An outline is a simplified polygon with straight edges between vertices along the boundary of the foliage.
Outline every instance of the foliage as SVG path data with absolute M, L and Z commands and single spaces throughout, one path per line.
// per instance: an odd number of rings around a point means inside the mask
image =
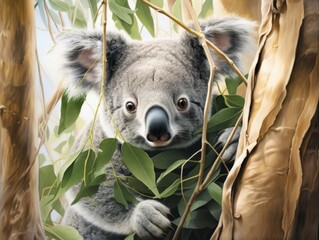
M 101 142 L 98 149 L 89 149 L 67 154 L 74 141 L 73 132 L 74 124 L 78 117 L 85 98 L 70 99 L 65 93 L 62 98 L 60 123 L 53 132 L 47 130 L 47 138 L 59 139 L 60 143 L 54 149 L 63 157 L 58 161 L 63 163 L 57 173 L 51 164 L 46 164 L 47 156 L 40 154 L 39 187 L 42 216 L 47 236 L 56 239 L 66 239 L 65 235 L 70 239 L 81 239 L 77 232 L 70 227 L 59 225 L 53 225 L 53 214 L 63 216 L 64 211 L 60 197 L 75 184 L 80 184 L 80 191 L 71 204 L 78 202 L 81 198 L 92 196 L 107 177 L 105 168 L 111 166 L 111 159 L 116 149 L 118 142 L 115 138 L 106 139 Z M 194 190 L 198 176 L 200 154 L 195 154 L 200 148 L 200 143 L 187 151 L 171 150 L 155 153 L 150 155 L 135 146 L 125 142 L 122 146 L 123 161 L 133 175 L 123 181 L 123 177 L 118 177 L 116 173 L 113 173 L 116 179 L 114 183 L 114 197 L 121 204 L 127 208 L 129 202 L 137 202 L 133 192 L 164 202 L 171 210 L 174 218 L 173 223 L 177 225 L 185 209 L 185 205 Z M 192 206 L 182 234 L 182 239 L 203 239 L 210 235 L 217 224 L 221 210 L 221 198 L 223 182 L 231 162 L 224 165 L 219 165 L 207 188 L 201 193 Z M 38 0 L 35 6 L 39 11 L 45 25 L 49 26 L 48 18 L 58 26 L 62 26 L 65 15 L 69 24 L 75 27 L 87 28 L 91 21 L 95 26 L 99 21 L 101 1 L 95 0 L 48 0 Z M 244 99 L 236 94 L 237 87 L 242 83 L 237 79 L 226 79 L 226 84 L 229 95 L 221 94 L 214 99 L 213 114 L 208 124 L 208 140 L 216 149 L 209 148 L 206 153 L 206 162 L 204 175 L 208 173 L 217 156 L 216 151 L 221 150 L 217 148 L 216 139 L 220 130 L 234 126 L 242 110 Z M 116 27 L 125 31 L 134 39 L 141 39 L 141 33 L 144 28 L 154 37 L 158 27 L 153 19 L 155 14 L 149 7 L 143 4 L 140 0 L 134 1 L 135 5 L 131 4 L 124 0 L 109 0 L 109 9 Z M 212 5 L 212 0 L 205 0 L 198 15 L 205 18 L 211 13 Z M 177 0 L 174 5 L 172 12 L 177 18 L 182 19 L 181 1 Z M 151 2 L 159 7 L 163 7 L 163 0 L 151 0 Z M 136 236 L 130 235 L 126 239 L 136 239 Z M 177 31 L 177 26 L 173 23 L 173 28 Z M 200 135 L 201 129 L 196 133 Z

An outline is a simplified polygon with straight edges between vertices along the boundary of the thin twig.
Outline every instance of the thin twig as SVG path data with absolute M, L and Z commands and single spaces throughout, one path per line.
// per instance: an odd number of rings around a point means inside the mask
M 39 118 L 38 123 L 39 121 L 39 125 L 43 125 L 48 119 L 53 110 L 57 103 L 61 98 L 65 90 L 62 83 L 64 81 L 60 81 L 60 83 L 57 88 L 56 88 L 54 93 L 49 102 L 46 106 L 46 111 L 42 113 L 42 114 Z
M 186 9 L 190 15 L 192 19 L 196 29 L 200 33 L 199 38 L 202 42 L 202 46 L 205 52 L 210 68 L 210 75 L 208 85 L 207 93 L 204 110 L 202 137 L 201 156 L 200 163 L 200 167 L 198 179 L 196 186 L 189 201 L 188 201 L 183 214 L 181 217 L 181 220 L 176 230 L 174 235 L 173 240 L 177 240 L 180 234 L 189 212 L 193 202 L 196 198 L 202 191 L 202 187 L 201 187 L 204 174 L 205 162 L 206 159 L 207 125 L 209 119 L 209 115 L 211 107 L 212 92 L 215 73 L 216 68 L 211 53 L 205 40 L 205 35 L 201 32 L 201 28 L 199 23 L 195 12 L 189 1 L 190 0 L 184 0 L 184 5 Z
M 141 0 L 142 2 L 152 8 L 156 11 L 170 18 L 171 19 L 187 31 L 192 34 L 198 37 L 199 38 L 201 38 L 201 33 L 197 31 L 192 29 L 186 25 L 174 16 L 162 9 L 151 3 L 146 0 Z M 223 58 L 230 66 L 242 80 L 247 86 L 247 80 L 245 77 L 237 67 L 232 60 L 217 47 L 211 42 L 209 40 L 205 39 L 204 41 L 208 44 L 208 46 L 214 50 L 216 54 L 217 54 Z
M 232 140 L 234 135 L 235 135 L 237 128 L 238 130 L 239 125 L 241 122 L 243 116 L 243 112 L 242 112 L 237 121 L 228 138 L 224 146 L 214 163 L 212 167 L 206 176 L 206 177 L 202 184 L 202 188 L 205 189 L 209 183 L 215 171 L 217 166 L 220 162 L 224 153 L 230 144 Z
M 60 11 L 58 12 L 59 16 L 59 17 L 61 21 L 61 25 L 63 30 L 64 30 L 65 26 L 64 20 L 62 15 Z
M 48 30 L 50 34 L 51 38 L 54 44 L 56 42 L 55 39 L 55 38 L 52 31 L 51 22 L 50 16 L 47 4 L 46 5 L 46 1 L 44 1 L 44 6 L 47 18 L 48 26 Z

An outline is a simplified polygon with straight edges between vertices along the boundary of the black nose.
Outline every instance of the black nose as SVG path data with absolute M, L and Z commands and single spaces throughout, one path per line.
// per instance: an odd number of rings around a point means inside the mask
M 151 142 L 166 142 L 170 140 L 171 136 L 169 122 L 169 118 L 167 112 L 162 108 L 157 106 L 149 109 L 146 115 L 145 122 L 146 120 L 146 128 L 147 136 L 146 134 L 147 139 Z

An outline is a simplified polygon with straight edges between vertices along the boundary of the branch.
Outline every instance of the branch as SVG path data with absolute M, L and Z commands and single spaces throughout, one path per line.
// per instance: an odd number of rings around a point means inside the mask
M 146 0 L 141 0 L 142 2 L 150 7 L 156 11 L 162 14 L 163 14 L 171 19 L 187 31 L 192 34 L 198 37 L 199 38 L 201 38 L 201 33 L 192 29 L 186 25 L 174 16 L 170 14 L 164 10 L 151 3 Z M 223 58 L 230 66 L 242 80 L 247 86 L 247 80 L 245 77 L 231 59 L 218 48 L 213 43 L 206 39 L 204 39 L 203 42 L 206 42 L 209 47 L 214 50 L 214 52 Z
M 176 230 L 174 235 L 173 240 L 177 240 L 180 234 L 189 212 L 192 204 L 196 198 L 202 191 L 202 182 L 204 174 L 205 164 L 206 159 L 207 125 L 209 118 L 209 113 L 211 108 L 212 100 L 211 102 L 212 96 L 212 92 L 215 73 L 216 68 L 210 51 L 209 50 L 206 40 L 205 35 L 201 32 L 201 28 L 199 23 L 195 12 L 189 1 L 190 0 L 184 0 L 184 4 L 194 23 L 196 30 L 200 33 L 199 37 L 202 42 L 202 46 L 204 50 L 209 63 L 210 69 L 210 75 L 209 79 L 206 99 L 205 103 L 203 124 L 202 137 L 201 142 L 202 140 L 201 152 L 200 167 L 198 180 L 194 191 L 190 199 L 187 204 L 184 212 L 181 218 L 181 220 Z

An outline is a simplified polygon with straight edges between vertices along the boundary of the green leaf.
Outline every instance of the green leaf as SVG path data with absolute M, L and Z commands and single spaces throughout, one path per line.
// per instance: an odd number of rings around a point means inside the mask
M 237 77 L 238 78 L 226 78 L 225 81 L 227 89 L 229 94 L 236 94 L 238 86 L 242 83 L 242 82 L 241 78 Z
M 181 180 L 180 179 L 176 179 L 173 183 L 160 194 L 160 198 L 166 198 L 174 194 L 178 188 L 181 182 Z
M 151 14 L 150 8 L 145 4 L 140 1 L 142 0 L 137 0 L 136 3 L 135 10 L 136 8 L 136 14 L 141 22 L 143 24 L 153 37 L 155 36 L 154 25 L 153 18 Z
M 163 8 L 164 4 L 163 0 L 150 0 L 148 1 L 155 5 L 161 8 Z
M 61 110 L 61 114 L 59 126 L 58 134 L 61 134 L 64 130 L 68 128 L 75 122 L 79 115 L 81 110 L 81 108 L 85 100 L 85 96 L 84 96 L 77 98 L 69 98 L 65 91 L 62 97 Z
M 60 154 L 62 153 L 64 147 L 66 147 L 67 140 L 65 140 L 61 142 L 58 146 L 53 149 Z
M 242 108 L 243 108 L 245 102 L 244 98 L 238 95 L 224 95 L 226 105 L 229 107 Z
M 137 201 L 134 195 L 130 192 L 127 189 L 121 182 L 120 180 L 116 179 L 116 180 L 114 183 L 114 197 L 117 202 L 121 204 L 127 209 L 128 209 L 128 202 L 134 203 L 138 202 Z
M 95 157 L 95 153 L 91 150 L 87 150 L 87 151 L 81 153 L 75 160 L 72 164 L 65 172 L 62 179 L 61 186 L 62 188 L 66 188 L 68 189 L 72 186 L 79 182 L 90 173 L 91 169 L 90 167 L 94 161 Z M 85 168 L 86 165 L 86 170 Z
M 210 214 L 214 217 L 215 220 L 219 221 L 221 213 L 221 206 L 219 205 L 214 201 L 210 201 L 207 205 L 204 206 L 209 210 Z
M 106 174 L 101 174 L 95 178 L 90 182 L 85 184 L 83 180 L 81 186 L 81 187 L 78 193 L 75 198 L 71 204 L 72 205 L 76 203 L 81 199 L 84 197 L 90 197 L 94 195 L 97 192 L 100 185 L 102 183 L 106 180 Z
M 182 21 L 182 11 L 181 0 L 176 0 L 172 8 L 172 14 L 178 19 Z M 178 26 L 174 21 L 173 26 L 174 29 L 177 33 L 178 31 Z
M 119 18 L 114 14 L 113 13 L 112 18 L 115 23 L 115 25 L 118 29 L 122 29 L 126 31 L 132 39 L 140 40 L 142 39 L 140 34 L 139 32 L 137 20 L 135 16 L 133 15 L 131 15 L 132 20 L 133 24 L 131 25 L 128 24 L 124 21 Z
M 95 167 L 97 170 L 102 168 L 111 160 L 114 153 L 116 149 L 118 142 L 116 138 L 107 138 L 109 139 L 105 139 L 100 143 L 99 148 L 99 150 L 98 155 L 96 159 L 96 165 Z
M 124 239 L 125 240 L 134 240 L 135 233 L 131 234 Z
M 189 217 L 186 222 L 184 226 L 184 228 L 191 229 L 202 229 L 208 227 L 208 228 L 212 228 L 213 227 L 212 224 L 214 221 L 214 219 L 210 212 L 205 209 L 199 209 L 199 210 L 192 212 L 191 212 Z M 178 225 L 180 221 L 180 218 L 178 218 L 173 221 L 174 224 Z
M 207 190 L 206 188 L 196 199 L 191 207 L 190 211 L 193 211 L 203 206 L 209 202 L 210 200 L 211 202 L 211 197 L 208 191 Z
M 233 127 L 238 119 L 242 111 L 242 109 L 238 108 L 226 108 L 221 110 L 212 116 L 208 123 L 207 128 L 208 128 L 208 132 L 214 132 L 218 131 L 231 127 Z
M 161 152 L 153 157 L 152 158 L 154 165 L 157 169 L 166 169 L 175 162 L 181 159 L 187 159 L 192 155 L 182 150 L 167 150 L 169 151 L 165 151 Z
M 53 209 L 53 202 L 51 201 L 54 196 L 52 195 L 46 195 L 41 198 L 40 203 L 41 217 L 43 222 L 46 223 L 50 223 L 51 221 L 50 215 Z
M 207 188 L 208 193 L 211 198 L 214 199 L 220 206 L 222 203 L 222 188 L 214 182 L 212 182 Z
M 47 23 L 47 19 L 45 11 L 44 2 L 44 0 L 38 0 L 38 7 L 42 21 L 46 28 L 48 26 Z
M 47 165 L 42 167 L 39 170 L 39 189 L 40 197 L 44 196 L 44 192 L 47 194 L 49 194 L 51 190 L 51 195 L 56 190 L 57 186 L 57 179 L 55 174 L 54 171 L 53 165 Z
M 179 160 L 175 162 L 172 165 L 167 168 L 167 170 L 162 173 L 161 174 L 158 179 L 157 182 L 158 183 L 168 174 L 173 171 L 177 168 L 181 166 L 183 164 L 187 162 L 187 160 Z
M 74 152 L 76 153 L 71 154 L 67 159 L 59 170 L 59 171 L 57 175 L 59 181 L 62 181 L 63 177 L 63 176 L 65 172 L 74 162 L 79 156 L 79 155 L 83 153 L 78 152 Z
M 79 232 L 72 227 L 63 225 L 49 226 L 45 225 L 44 227 L 46 235 L 47 236 L 57 240 L 63 240 L 67 239 L 78 240 L 83 240 L 82 236 L 78 233 Z
M 131 17 L 129 16 L 135 12 L 131 9 L 120 5 L 114 0 L 110 0 L 109 3 L 109 7 L 111 12 L 115 14 L 116 16 L 125 22 L 130 25 L 133 23 Z
M 206 18 L 211 15 L 212 15 L 213 11 L 213 0 L 206 0 L 202 6 L 201 13 L 200 11 L 199 18 Z
M 90 8 L 91 16 L 94 24 L 96 21 L 98 12 L 97 14 L 97 12 L 98 8 L 97 10 L 97 5 L 99 1 L 100 0 L 87 0 Z
M 46 158 L 44 154 L 42 153 L 41 152 L 38 156 L 38 158 L 39 166 L 43 166 L 46 161 Z
M 87 26 L 87 21 L 83 12 L 82 8 L 78 5 L 79 6 L 74 7 L 68 12 L 68 16 L 73 25 L 74 26 L 80 28 L 86 28 Z
M 122 157 L 123 161 L 130 171 L 135 177 L 146 185 L 155 195 L 155 196 L 159 197 L 159 193 L 157 187 L 155 183 L 155 177 L 154 166 L 152 161 L 147 154 L 142 150 L 126 142 L 122 145 L 122 151 L 123 155 Z
M 49 0 L 49 2 L 52 8 L 58 11 L 70 11 L 72 7 L 72 6 L 67 3 L 67 2 L 60 0 Z
M 61 19 L 60 18 L 56 12 L 49 8 L 48 9 L 50 13 L 50 16 L 52 19 L 56 24 L 61 25 L 62 23 L 61 24 Z
M 81 154 L 76 153 L 72 155 L 70 159 L 64 164 L 58 174 L 58 179 L 60 179 L 60 183 L 57 191 L 56 192 L 52 201 L 53 202 L 60 198 L 68 189 L 74 185 L 80 182 L 91 172 L 93 163 L 94 163 L 95 158 L 95 154 L 92 150 L 88 150 L 86 151 L 79 153 Z M 86 172 L 84 167 L 86 164 Z

